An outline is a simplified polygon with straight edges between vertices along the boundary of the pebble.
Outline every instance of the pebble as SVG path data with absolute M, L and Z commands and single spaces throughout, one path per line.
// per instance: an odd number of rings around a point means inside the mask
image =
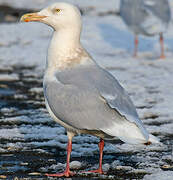
M 78 161 L 73 161 L 71 162 L 70 163 L 70 169 L 75 170 L 77 170 L 81 168 L 82 167 L 82 163 Z
M 7 177 L 8 176 L 2 175 L 0 175 L 0 179 L 6 179 Z

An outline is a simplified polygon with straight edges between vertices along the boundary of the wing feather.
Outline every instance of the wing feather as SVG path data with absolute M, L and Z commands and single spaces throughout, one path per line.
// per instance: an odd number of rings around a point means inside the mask
M 127 138 L 121 137 L 128 133 L 128 126 L 125 131 L 125 127 L 124 124 L 129 124 L 129 128 L 133 123 L 132 129 L 136 129 L 137 134 L 141 134 L 139 132 L 144 136 L 144 139 L 148 140 L 148 134 L 141 121 L 140 121 L 135 108 L 132 102 L 127 94 L 115 78 L 109 73 L 96 65 L 93 65 L 88 67 L 82 68 L 78 68 L 61 72 L 56 72 L 56 77 L 57 81 L 51 81 L 47 82 L 44 88 L 46 98 L 49 105 L 51 109 L 57 117 L 67 124 L 79 129 L 100 130 L 106 131 L 110 135 L 114 135 L 119 136 L 122 140 L 126 141 Z M 115 125 L 116 132 L 114 132 L 109 128 Z M 125 132 L 122 136 L 121 134 L 120 128 L 122 131 L 123 127 Z
M 144 8 L 148 11 L 152 12 L 153 14 L 154 15 L 159 18 L 162 22 L 169 23 L 171 16 L 170 6 L 169 5 L 168 0 L 143 0 L 143 8 Z
M 165 32 L 170 21 L 171 16 L 170 9 L 169 5 L 167 0 L 143 0 L 143 4 L 142 4 L 141 8 L 144 12 L 145 10 L 147 15 L 145 19 L 141 24 L 141 27 L 145 30 L 148 35 L 152 35 L 157 34 L 161 32 Z

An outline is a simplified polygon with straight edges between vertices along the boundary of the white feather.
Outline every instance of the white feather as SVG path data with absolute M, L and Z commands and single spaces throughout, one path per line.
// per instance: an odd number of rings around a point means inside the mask
M 103 131 L 108 134 L 112 136 L 116 136 L 117 137 L 123 141 L 127 143 L 134 144 L 143 144 L 149 141 L 145 138 L 141 131 L 137 126 L 135 123 L 132 123 L 124 119 L 124 121 L 118 121 L 118 123 L 114 122 L 114 124 L 110 127 L 102 128 Z

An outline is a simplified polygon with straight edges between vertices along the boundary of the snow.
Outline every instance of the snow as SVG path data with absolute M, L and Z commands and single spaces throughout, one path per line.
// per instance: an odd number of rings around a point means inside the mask
M 164 171 L 160 172 L 150 175 L 146 175 L 144 178 L 144 180 L 158 180 L 159 177 L 159 180 L 172 180 L 173 176 L 173 171 L 169 171 L 163 172 Z
M 36 87 L 32 88 L 29 90 L 31 93 L 35 93 L 39 94 L 43 93 L 43 88 L 37 88 L 39 87 L 35 88 Z
M 15 74 L 1 74 L 0 79 L 1 82 L 6 81 L 10 82 L 19 80 L 19 77 Z
M 120 82 L 130 95 L 136 107 L 140 117 L 143 121 L 148 131 L 159 137 L 164 144 L 163 145 L 139 146 L 134 146 L 126 144 L 112 144 L 106 143 L 104 151 L 105 154 L 113 153 L 132 154 L 129 159 L 140 164 L 141 169 L 126 165 L 121 159 L 113 159 L 111 165 L 104 164 L 105 172 L 109 169 L 116 170 L 122 170 L 138 173 L 153 173 L 150 175 L 145 175 L 144 180 L 154 179 L 172 180 L 173 174 L 171 171 L 162 171 L 160 167 L 166 164 L 173 161 L 173 155 L 163 153 L 172 147 L 173 142 L 170 137 L 173 137 L 173 80 L 172 76 L 173 72 L 173 27 L 172 23 L 165 34 L 166 60 L 159 59 L 160 50 L 158 37 L 140 37 L 139 58 L 132 58 L 133 44 L 133 36 L 128 30 L 120 18 L 112 15 L 98 16 L 99 13 L 118 10 L 119 6 L 119 1 L 113 0 L 106 1 L 94 0 L 90 1 L 84 0 L 70 0 L 67 2 L 73 2 L 83 9 L 87 9 L 91 8 L 83 18 L 83 30 L 81 40 L 83 45 L 98 63 L 103 67 L 110 71 Z M 15 100 L 29 104 L 32 109 L 26 109 L 19 107 L 5 107 L 0 110 L 0 114 L 4 115 L 0 119 L 0 139 L 5 140 L 8 142 L 0 144 L 0 153 L 7 152 L 13 148 L 30 149 L 34 147 L 39 151 L 44 151 L 43 147 L 66 149 L 67 137 L 65 133 L 65 129 L 52 121 L 44 107 L 38 107 L 43 104 L 42 88 L 36 86 L 31 82 L 38 77 L 37 82 L 41 83 L 40 77 L 42 77 L 45 65 L 47 50 L 52 33 L 51 29 L 45 25 L 34 23 L 19 23 L 5 24 L 0 24 L 0 73 L 0 81 L 12 83 L 20 80 L 16 67 L 20 69 L 28 67 L 34 69 L 30 70 L 23 70 L 24 83 L 27 84 L 31 83 L 31 87 L 27 88 L 30 98 L 28 101 L 28 95 L 20 94 L 20 89 L 8 91 L 8 86 L 1 86 L 0 97 L 4 97 L 5 94 L 12 96 L 14 95 Z M 86 136 L 76 136 L 73 141 L 73 145 L 72 156 L 77 157 L 86 156 L 92 156 L 98 153 L 98 137 Z M 29 4 L 27 0 L 0 0 L 0 4 L 4 3 L 17 8 L 25 8 L 37 10 L 53 2 L 53 0 L 48 1 L 44 0 L 31 0 Z M 64 168 L 64 164 L 59 163 L 49 168 L 57 170 Z M 83 162 L 73 161 L 72 166 L 80 168 L 84 166 Z M 43 166 L 41 171 L 46 172 Z M 9 117 L 14 113 L 15 117 Z

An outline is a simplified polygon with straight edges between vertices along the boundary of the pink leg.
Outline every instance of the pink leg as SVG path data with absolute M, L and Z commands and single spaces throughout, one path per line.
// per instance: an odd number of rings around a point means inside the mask
M 135 43 L 134 53 L 133 57 L 137 57 L 138 47 L 138 42 L 139 44 L 138 37 L 136 34 L 135 36 L 134 45 Z
M 63 173 L 53 174 L 45 174 L 46 176 L 59 177 L 65 176 L 66 177 L 72 176 L 75 174 L 71 172 L 70 169 L 69 165 L 70 161 L 70 156 L 72 149 L 72 139 L 70 139 L 68 140 L 67 151 L 67 158 L 66 169 Z
M 161 53 L 160 58 L 163 59 L 165 58 L 164 51 L 164 46 L 163 33 L 160 33 L 160 39 Z
M 103 154 L 104 144 L 104 140 L 102 139 L 100 139 L 100 141 L 98 145 L 99 145 L 100 155 L 99 164 L 99 168 L 96 170 L 87 171 L 87 172 L 91 172 L 95 173 L 104 174 L 103 170 L 102 169 L 102 164 Z

